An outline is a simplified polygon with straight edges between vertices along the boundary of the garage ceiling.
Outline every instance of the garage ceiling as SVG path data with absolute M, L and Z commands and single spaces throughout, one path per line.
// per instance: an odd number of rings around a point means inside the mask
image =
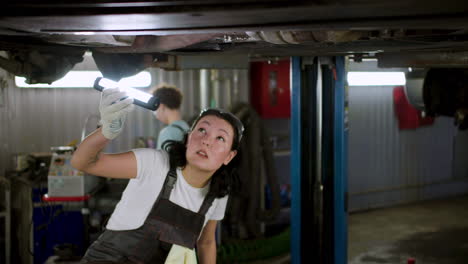
M 61 1 L 18 0 L 11 3 L 4 3 L 0 12 L 0 50 L 8 51 L 11 57 L 18 65 L 8 67 L 20 75 L 29 75 L 18 69 L 28 63 L 39 64 L 31 59 L 31 53 L 56 56 L 71 56 L 72 65 L 84 51 L 98 52 L 105 54 L 142 54 L 142 64 L 152 60 L 166 61 L 168 55 L 244 54 L 252 58 L 263 58 L 279 56 L 339 55 L 354 54 L 357 58 L 388 53 L 396 54 L 403 53 L 407 59 L 412 54 L 435 54 L 440 60 L 447 53 L 465 52 L 468 48 L 468 1 L 458 0 L 394 0 L 390 1 L 374 0 L 313 1 L 281 0 L 227 0 L 221 1 L 207 0 L 163 1 L 74 1 L 66 4 Z M 445 59 L 444 64 L 465 64 L 457 55 Z

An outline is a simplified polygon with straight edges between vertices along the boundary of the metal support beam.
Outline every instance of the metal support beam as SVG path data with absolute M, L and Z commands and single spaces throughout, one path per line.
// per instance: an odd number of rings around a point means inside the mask
M 303 260 L 309 260 L 313 259 L 318 263 L 322 263 L 323 252 L 322 247 L 323 216 L 322 171 L 322 89 L 321 72 L 317 58 L 301 58 L 293 57 L 292 62 L 292 98 L 291 137 L 291 174 L 292 196 L 292 215 L 291 224 L 292 228 L 291 247 L 292 263 L 303 263 Z
M 200 72 L 200 105 L 201 109 L 209 108 L 210 104 L 210 87 L 211 81 L 210 83 L 211 77 L 211 71 L 207 69 L 201 69 Z
M 306 114 L 302 118 L 302 132 L 303 146 L 302 156 L 303 158 L 301 166 L 303 171 L 301 180 L 303 205 L 302 209 L 302 219 L 303 223 L 307 223 L 302 226 L 302 230 L 306 235 L 303 241 L 303 245 L 312 245 L 302 251 L 302 255 L 304 259 L 314 259 L 319 263 L 323 263 L 324 252 L 323 237 L 324 226 L 323 217 L 323 150 L 323 88 L 321 64 L 318 58 L 313 59 L 303 63 L 304 72 L 302 98 L 302 112 Z
M 328 56 L 327 60 L 321 58 L 322 79 L 323 85 L 323 100 L 322 107 L 323 111 L 322 116 L 323 123 L 322 152 L 322 171 L 321 175 L 322 179 L 323 192 L 322 196 L 323 204 L 322 216 L 324 224 L 322 225 L 323 263 L 335 263 L 334 246 L 334 227 L 333 223 L 335 218 L 334 204 L 333 194 L 334 196 L 334 171 L 334 140 L 333 136 L 335 127 L 333 122 L 334 116 L 334 91 L 334 62 L 332 58 Z
M 376 54 L 378 61 L 378 67 L 384 68 L 397 67 L 429 67 L 433 66 L 442 67 L 467 67 L 468 63 L 468 52 L 436 52 L 433 51 L 429 52 L 420 52 L 386 53 L 382 53 Z

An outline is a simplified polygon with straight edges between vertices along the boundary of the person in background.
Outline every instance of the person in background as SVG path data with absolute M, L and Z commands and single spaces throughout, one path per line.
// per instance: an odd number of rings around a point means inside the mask
M 158 136 L 156 148 L 161 150 L 165 141 L 172 140 L 181 141 L 184 135 L 189 129 L 189 125 L 182 118 L 180 108 L 183 100 L 183 96 L 180 90 L 174 86 L 163 83 L 151 91 L 153 95 L 159 98 L 160 102 L 160 106 L 158 108 L 154 113 L 156 119 L 167 125 L 160 131 Z
M 96 176 L 130 179 L 103 232 L 91 245 L 83 257 L 80 263 L 183 263 L 188 264 L 197 263 L 197 256 L 200 263 L 216 263 L 216 244 L 215 233 L 217 224 L 224 216 L 228 197 L 236 188 L 239 183 L 237 169 L 241 160 L 239 150 L 244 128 L 240 120 L 232 114 L 219 109 L 206 109 L 201 112 L 182 141 L 169 141 L 164 150 L 145 148 L 114 154 L 101 153 L 110 141 L 118 136 L 122 130 L 127 114 L 133 107 L 131 98 L 123 99 L 127 95 L 117 89 L 105 89 L 102 94 L 100 105 L 101 119 L 102 126 L 87 137 L 78 147 L 72 156 L 71 165 L 77 169 Z

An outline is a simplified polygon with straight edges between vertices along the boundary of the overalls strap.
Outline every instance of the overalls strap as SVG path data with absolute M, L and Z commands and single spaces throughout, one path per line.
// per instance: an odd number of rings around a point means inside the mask
M 176 169 L 172 168 L 168 171 L 162 190 L 159 195 L 157 200 L 162 199 L 160 198 L 169 199 L 171 191 L 173 189 L 177 179 L 177 175 L 175 170 Z

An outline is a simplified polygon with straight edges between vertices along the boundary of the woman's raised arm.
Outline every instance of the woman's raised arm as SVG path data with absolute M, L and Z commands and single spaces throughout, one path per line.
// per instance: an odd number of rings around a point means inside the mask
M 115 154 L 106 154 L 101 152 L 110 140 L 103 136 L 100 128 L 91 134 L 82 142 L 74 153 L 71 162 L 71 164 L 74 168 L 92 175 L 113 178 L 135 178 L 137 174 L 137 165 L 136 158 L 133 152 L 127 152 Z
M 118 136 L 121 132 L 128 112 L 133 111 L 133 99 L 129 98 L 125 93 L 116 88 L 106 89 L 102 92 L 99 108 L 101 116 L 101 121 L 102 127 L 96 130 L 83 141 L 73 155 L 71 162 L 72 166 L 77 169 L 93 175 L 114 178 L 135 178 L 137 174 L 137 165 L 136 158 L 133 152 L 128 152 L 116 154 L 104 154 L 102 151 L 110 140 Z

